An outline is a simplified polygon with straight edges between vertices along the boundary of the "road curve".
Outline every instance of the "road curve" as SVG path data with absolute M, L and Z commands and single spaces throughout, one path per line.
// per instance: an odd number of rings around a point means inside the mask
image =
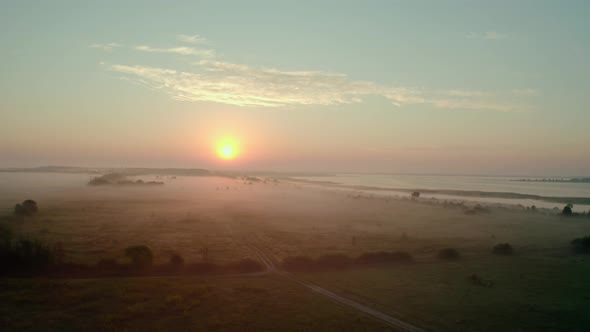
M 406 322 L 360 303 L 343 297 L 333 292 L 319 286 L 306 281 L 304 281 L 290 273 L 278 270 L 272 260 L 266 256 L 263 252 L 254 245 L 250 244 L 252 251 L 266 267 L 267 272 L 276 274 L 284 277 L 291 281 L 311 290 L 316 293 L 322 295 L 339 304 L 350 307 L 378 319 L 384 322 L 400 331 L 407 332 L 426 332 L 425 330 Z
M 244 241 L 252 252 L 266 268 L 265 273 L 274 273 L 302 286 L 316 293 L 324 296 L 337 303 L 357 310 L 382 321 L 399 331 L 406 332 L 427 332 L 423 329 L 365 305 L 350 299 L 345 298 L 335 293 L 312 283 L 302 280 L 290 273 L 277 269 L 275 263 L 263 251 L 246 239 L 246 241 Z M 230 225 L 226 225 L 229 231 L 233 234 L 233 230 Z
M 369 315 L 381 320 L 400 331 L 409 332 L 425 332 L 425 330 L 408 323 L 372 308 L 352 300 L 345 298 L 319 286 L 302 280 L 289 273 L 282 271 L 275 271 L 276 273 L 285 277 L 300 285 L 305 287 L 332 300 L 333 301 L 338 303 L 355 309 Z

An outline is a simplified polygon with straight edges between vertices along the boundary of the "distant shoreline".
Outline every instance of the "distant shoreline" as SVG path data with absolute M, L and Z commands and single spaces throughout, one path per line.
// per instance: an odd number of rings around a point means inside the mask
M 540 182 L 559 183 L 590 183 L 590 178 L 542 178 L 528 179 L 524 178 L 526 179 L 520 179 L 512 180 L 510 181 L 519 182 Z
M 0 172 L 45 173 L 90 174 L 94 175 L 98 174 L 117 173 L 128 176 L 143 175 L 197 176 L 217 176 L 233 178 L 247 174 L 257 174 L 294 182 L 305 183 L 356 190 L 389 191 L 408 193 L 417 192 L 428 194 L 450 195 L 460 197 L 471 197 L 513 199 L 528 199 L 561 204 L 590 205 L 590 197 L 574 197 L 546 196 L 508 192 L 497 192 L 470 190 L 438 189 L 380 187 L 361 185 L 348 185 L 330 181 L 312 180 L 297 178 L 297 176 L 328 176 L 323 174 L 288 172 L 249 172 L 227 171 L 214 171 L 205 169 L 173 168 L 95 168 L 60 166 L 46 166 L 31 168 L 1 168 Z M 590 178 L 550 178 L 528 179 L 517 179 L 509 181 L 528 182 L 582 183 L 590 183 Z
M 406 188 L 380 187 L 357 185 L 347 185 L 329 181 L 318 181 L 295 178 L 288 178 L 289 181 L 321 185 L 333 187 L 344 188 L 358 190 L 385 191 L 392 191 L 408 193 L 417 192 L 431 194 L 451 195 L 461 197 L 503 198 L 504 199 L 530 199 L 554 203 L 588 205 L 590 205 L 590 197 L 570 197 L 544 196 L 529 194 L 524 194 L 509 192 L 496 192 L 478 191 L 464 190 L 442 189 L 426 189 L 414 188 L 410 189 Z

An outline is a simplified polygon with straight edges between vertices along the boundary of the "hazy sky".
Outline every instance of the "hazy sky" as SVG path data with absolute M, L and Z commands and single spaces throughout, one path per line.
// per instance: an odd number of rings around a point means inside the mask
M 50 165 L 188 167 L 277 170 L 564 175 L 590 175 L 590 19 L 590 1 L 304 1 L 174 1 L 174 6 L 164 1 L 2 1 L 0 9 L 0 167 Z M 217 141 L 228 137 L 238 142 L 240 154 L 235 160 L 219 160 L 213 152 Z

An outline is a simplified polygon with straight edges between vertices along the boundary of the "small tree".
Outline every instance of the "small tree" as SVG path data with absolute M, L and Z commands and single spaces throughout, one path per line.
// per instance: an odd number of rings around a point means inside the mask
M 573 205 L 570 203 L 569 203 L 563 208 L 562 213 L 562 214 L 566 216 L 570 216 L 573 214 L 572 207 L 573 209 Z
M 125 255 L 130 258 L 133 265 L 137 268 L 145 268 L 150 267 L 153 263 L 153 254 L 150 248 L 144 245 L 139 245 L 137 246 L 132 246 L 125 249 Z
M 16 204 L 14 209 L 14 213 L 15 215 L 24 216 L 31 216 L 37 213 L 38 211 L 38 207 L 36 202 L 32 200 L 28 199 L 19 204 Z

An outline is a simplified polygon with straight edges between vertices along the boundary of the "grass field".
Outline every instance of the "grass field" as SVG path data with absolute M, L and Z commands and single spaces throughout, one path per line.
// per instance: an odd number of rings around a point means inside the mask
M 388 330 L 383 324 L 346 308 L 338 306 L 328 300 L 302 290 L 300 286 L 272 277 L 255 278 L 226 278 L 209 280 L 205 278 L 151 278 L 84 280 L 74 280 L 0 279 L 0 331 L 78 331 L 82 330 L 103 331 L 340 331 L 359 331 Z
M 437 331 L 589 331 L 590 324 L 590 257 L 560 258 L 492 257 L 483 257 L 457 262 L 443 262 L 421 263 L 390 268 L 369 269 L 303 274 L 304 278 L 326 288 L 334 290 L 353 299 L 370 302 L 382 311 L 395 313 L 400 317 Z M 490 288 L 472 284 L 467 278 L 474 273 L 494 282 L 494 286 Z
M 590 220 L 583 218 L 565 218 L 547 212 L 495 207 L 476 213 L 466 213 L 466 207 L 440 204 L 433 201 L 380 197 L 289 183 L 248 183 L 240 179 L 218 178 L 178 178 L 159 188 L 89 187 L 80 184 L 55 192 L 30 191 L 25 194 L 0 193 L 1 202 L 19 202 L 27 198 L 36 198 L 41 210 L 37 216 L 23 219 L 4 217 L 0 222 L 20 236 L 38 239 L 49 245 L 62 242 L 68 262 L 92 264 L 105 257 L 124 261 L 123 249 L 132 245 L 147 245 L 153 250 L 157 263 L 166 262 L 172 253 L 181 254 L 187 263 L 204 261 L 202 248 L 208 248 L 208 260 L 219 263 L 257 257 L 251 250 L 252 243 L 277 262 L 289 256 L 308 255 L 314 258 L 327 254 L 338 253 L 354 257 L 370 251 L 406 251 L 414 257 L 415 263 L 396 267 L 361 268 L 298 274 L 301 278 L 360 302 L 433 331 L 590 331 L 590 257 L 571 253 L 571 239 L 590 233 Z M 276 275 L 262 277 L 211 279 L 195 277 L 75 280 L 0 279 L 0 314 L 3 331 L 66 331 L 91 326 L 99 330 L 177 330 L 238 331 L 291 330 L 295 331 L 344 330 L 370 331 L 387 329 L 385 325 L 360 313 L 340 306 Z M 457 248 L 462 258 L 454 263 L 436 260 L 436 252 L 445 247 Z M 513 257 L 497 257 L 490 253 L 492 246 L 506 242 L 512 244 L 517 252 Z M 474 285 L 467 278 L 474 273 L 495 285 L 491 288 Z

